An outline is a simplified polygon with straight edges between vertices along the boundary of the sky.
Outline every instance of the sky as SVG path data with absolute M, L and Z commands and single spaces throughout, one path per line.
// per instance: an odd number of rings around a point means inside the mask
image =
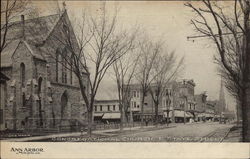
M 115 5 L 119 7 L 119 11 L 118 15 L 119 25 L 123 25 L 123 29 L 132 25 L 138 24 L 144 28 L 152 39 L 163 38 L 169 51 L 174 50 L 179 57 L 185 56 L 185 68 L 181 78 L 188 79 L 193 79 L 196 84 L 195 89 L 195 95 L 206 91 L 209 100 L 214 100 L 219 98 L 220 84 L 220 76 L 218 76 L 217 67 L 213 60 L 213 56 L 217 53 L 216 47 L 206 38 L 201 38 L 193 40 L 187 40 L 187 36 L 198 35 L 194 31 L 193 27 L 190 23 L 190 19 L 192 18 L 193 14 L 190 9 L 184 6 L 185 1 L 159 1 L 155 2 L 149 1 L 109 1 L 105 4 L 111 11 Z M 96 1 L 66 1 L 66 6 L 70 19 L 77 19 L 81 16 L 81 12 L 83 9 L 87 9 L 87 13 L 95 14 L 100 6 L 100 2 Z M 115 98 L 115 93 L 116 89 L 114 80 L 108 73 L 101 84 L 97 97 L 99 99 Z M 42 14 L 49 14 L 55 12 L 57 5 L 57 1 L 48 1 L 42 2 L 36 1 L 36 5 L 38 6 Z M 235 103 L 233 98 L 229 96 L 226 91 L 226 100 L 229 109 L 234 110 Z M 195 2 L 197 6 L 202 2 Z M 61 6 L 61 1 L 59 1 L 59 6 Z

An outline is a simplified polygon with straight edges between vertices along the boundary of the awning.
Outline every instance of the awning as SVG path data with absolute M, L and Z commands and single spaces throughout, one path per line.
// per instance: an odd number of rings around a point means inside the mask
M 186 112 L 186 117 L 193 117 L 193 114 L 189 113 L 191 112 Z
M 184 111 L 182 110 L 174 110 L 174 116 L 176 117 L 180 117 L 184 118 Z M 185 117 L 193 117 L 193 115 L 189 112 L 185 112 Z M 173 114 L 171 110 L 169 113 L 169 117 L 172 117 L 172 113 Z M 164 117 L 167 117 L 167 112 L 164 112 Z
M 102 117 L 104 113 L 96 113 L 95 112 L 94 117 Z
M 213 116 L 215 115 L 211 114 L 206 113 L 205 116 L 206 117 L 215 117 Z
M 121 117 L 120 113 L 105 113 L 102 118 L 103 119 L 120 119 L 120 115 Z
M 180 110 L 175 110 L 174 112 L 174 116 L 177 117 L 184 117 L 184 111 Z

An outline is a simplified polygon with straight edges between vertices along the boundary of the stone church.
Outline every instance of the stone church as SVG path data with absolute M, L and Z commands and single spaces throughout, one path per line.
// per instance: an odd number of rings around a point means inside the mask
M 59 62 L 62 58 L 58 51 L 65 50 L 63 45 L 56 42 L 55 35 L 58 37 L 63 36 L 62 32 L 58 32 L 66 25 L 72 33 L 71 37 L 75 48 L 79 48 L 66 9 L 62 13 L 30 19 L 25 19 L 24 15 L 21 16 L 19 21 L 11 23 L 7 36 L 9 43 L 1 54 L 1 74 L 7 77 L 1 82 L 1 130 L 20 130 L 57 128 L 63 126 L 68 127 L 71 125 L 84 120 L 86 113 L 86 109 L 82 99 L 77 78 L 71 69 L 67 69 L 66 66 Z M 55 58 L 52 58 L 46 54 L 44 50 L 50 50 Z M 83 72 L 86 85 L 88 88 L 87 74 Z M 70 53 L 66 51 L 65 53 L 70 57 Z

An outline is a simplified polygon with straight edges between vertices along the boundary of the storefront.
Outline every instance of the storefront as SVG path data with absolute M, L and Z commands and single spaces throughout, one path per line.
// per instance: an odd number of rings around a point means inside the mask
M 121 114 L 117 112 L 115 113 L 104 113 L 104 115 L 102 117 L 102 121 L 106 123 L 119 123 L 120 122 Z
M 168 117 L 170 122 L 173 118 L 172 116 L 174 115 L 174 119 L 176 123 L 182 123 L 184 122 L 184 118 L 186 118 L 186 122 L 189 122 L 191 118 L 192 119 L 195 117 L 191 114 L 193 113 L 187 112 L 183 113 L 185 112 L 182 110 L 174 110 L 174 114 L 172 111 L 170 111 Z M 164 112 L 164 118 L 167 118 L 167 112 Z

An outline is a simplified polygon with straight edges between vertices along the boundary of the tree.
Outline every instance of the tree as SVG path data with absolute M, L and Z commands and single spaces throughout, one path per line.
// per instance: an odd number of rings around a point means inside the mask
M 1 54 L 4 49 L 11 41 L 12 40 L 8 39 L 8 34 L 9 28 L 14 24 L 12 23 L 11 23 L 15 18 L 24 12 L 27 8 L 26 9 L 28 2 L 27 0 L 5 0 L 1 1 L 1 37 L 0 48 L 0 52 Z
M 135 69 L 136 71 L 137 64 L 139 57 L 139 55 L 134 53 L 136 52 L 132 50 L 136 49 L 135 48 L 134 40 L 136 35 L 136 32 L 132 34 L 131 45 L 131 46 L 127 48 L 130 50 L 124 50 L 128 52 L 122 57 L 115 61 L 113 65 L 113 70 L 114 70 L 117 88 L 118 94 L 119 104 L 119 108 L 121 115 L 120 130 L 123 130 L 123 123 L 126 121 L 125 116 L 128 120 L 128 117 L 126 117 L 126 113 L 130 104 L 131 99 L 130 90 L 130 84 L 135 74 Z M 130 114 L 131 112 L 131 106 L 130 108 Z
M 152 74 L 154 78 L 151 85 L 150 86 L 149 91 L 153 100 L 155 108 L 155 121 L 157 125 L 159 121 L 158 116 L 158 111 L 159 105 L 164 96 L 164 94 L 169 93 L 166 89 L 170 86 L 170 82 L 176 79 L 183 63 L 184 58 L 181 58 L 181 59 L 176 65 L 177 59 L 175 55 L 175 52 L 173 51 L 170 53 L 165 52 L 164 48 L 162 48 L 160 52 L 165 54 L 160 55 L 158 56 L 156 61 L 153 66 L 152 70 Z M 167 122 L 169 115 L 170 99 L 166 99 L 167 109 Z
M 79 35 L 77 38 L 77 42 L 72 37 L 73 31 L 67 24 L 66 26 L 67 20 L 62 22 L 66 24 L 62 24 L 63 28 L 57 34 L 53 38 L 66 48 L 69 54 L 64 54 L 61 52 L 62 59 L 61 63 L 68 69 L 72 69 L 77 78 L 79 83 L 81 94 L 85 103 L 87 109 L 88 129 L 88 135 L 91 136 L 92 129 L 93 123 L 93 110 L 95 97 L 101 82 L 108 69 L 112 66 L 112 64 L 124 55 L 132 46 L 133 38 L 131 38 L 121 30 L 117 31 L 117 12 L 110 18 L 104 4 L 102 7 L 102 14 L 98 17 L 91 17 L 87 19 L 84 13 L 82 17 L 82 22 L 78 25 Z M 75 43 L 79 44 L 79 48 L 74 45 Z
M 201 33 L 203 36 L 207 37 L 212 40 L 216 47 L 218 52 L 217 56 L 215 57 L 215 61 L 219 64 L 221 71 L 222 76 L 226 82 L 226 87 L 232 95 L 237 96 L 236 99 L 239 103 L 242 111 L 243 125 L 243 141 L 250 141 L 250 131 L 249 120 L 250 104 L 248 100 L 248 95 L 250 79 L 249 80 L 250 66 L 249 62 L 250 60 L 250 55 L 249 51 L 250 43 L 250 25 L 249 21 L 250 7 L 250 2 L 247 0 L 234 0 L 232 7 L 228 7 L 222 5 L 224 4 L 219 2 L 208 0 L 203 0 L 202 2 L 203 6 L 196 6 L 189 2 L 185 4 L 187 7 L 191 8 L 193 12 L 197 15 L 197 19 L 192 19 L 191 22 L 197 32 Z
M 141 92 L 142 92 L 141 105 L 141 126 L 143 126 L 144 118 L 144 105 L 145 97 L 149 91 L 150 85 L 154 79 L 157 74 L 153 75 L 152 74 L 154 64 L 157 62 L 157 57 L 159 56 L 160 52 L 161 44 L 160 42 L 156 42 L 154 43 L 148 39 L 147 38 L 143 38 L 139 43 L 140 59 L 139 57 L 138 63 L 138 67 L 136 75 L 136 78 L 140 86 Z

